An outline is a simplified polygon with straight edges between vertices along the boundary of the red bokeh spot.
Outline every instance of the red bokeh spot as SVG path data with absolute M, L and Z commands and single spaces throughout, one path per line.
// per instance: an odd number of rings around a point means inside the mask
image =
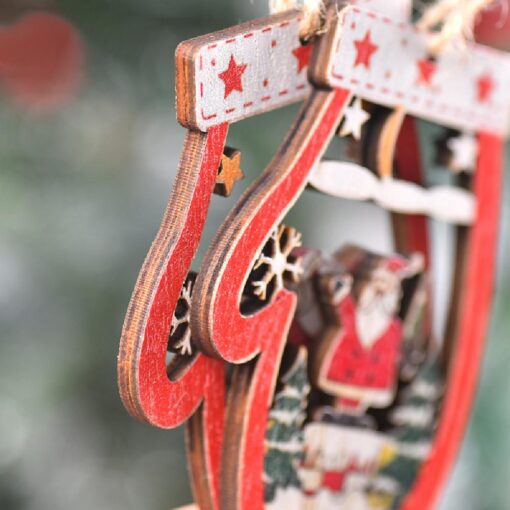
M 506 50 L 510 50 L 510 0 L 500 0 L 494 3 L 486 9 L 479 15 L 475 28 L 475 39 L 480 43 Z
M 77 33 L 70 23 L 55 15 L 46 13 L 31 13 L 10 26 L 0 30 L 0 84 L 13 101 L 31 111 L 43 113 L 53 111 L 64 105 L 77 91 L 82 79 L 84 62 L 84 53 L 81 41 Z

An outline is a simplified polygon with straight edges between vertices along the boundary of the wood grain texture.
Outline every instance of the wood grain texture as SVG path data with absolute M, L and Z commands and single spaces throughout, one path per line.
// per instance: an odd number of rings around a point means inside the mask
M 304 189 L 308 174 L 325 149 L 337 127 L 350 96 L 349 91 L 339 90 L 330 92 L 314 92 L 302 109 L 295 124 L 281 148 L 263 174 L 246 192 L 220 229 L 204 259 L 196 284 L 192 307 L 192 328 L 194 337 L 199 339 L 202 349 L 208 354 L 235 364 L 251 363 L 238 369 L 240 378 L 247 370 L 250 380 L 248 388 L 237 389 L 234 385 L 227 410 L 224 450 L 221 509 L 263 509 L 263 491 L 262 478 L 264 437 L 268 412 L 280 359 L 294 310 L 296 298 L 292 292 L 281 290 L 269 305 L 252 315 L 243 315 L 240 310 L 241 295 L 255 259 L 276 226 Z
M 312 45 L 302 46 L 299 37 L 299 28 L 302 17 L 301 10 L 292 10 L 284 13 L 253 21 L 181 43 L 176 52 L 176 90 L 178 119 L 185 127 L 206 131 L 211 127 L 223 122 L 233 122 L 304 99 L 310 90 L 306 72 Z
M 184 423 L 198 408 L 202 402 L 201 415 L 206 432 L 204 449 L 209 470 L 206 476 L 210 477 L 210 493 L 214 494 L 218 483 L 223 413 L 214 411 L 224 407 L 224 392 L 223 365 L 217 361 L 199 354 L 190 358 L 188 368 L 180 372 L 178 380 L 169 380 L 165 360 L 172 318 L 180 292 L 199 242 L 205 222 L 228 129 L 227 125 L 221 125 L 204 134 L 190 131 L 187 136 L 178 173 L 161 226 L 143 265 L 129 305 L 122 333 L 118 363 L 118 372 L 120 393 L 125 406 L 132 415 L 157 427 L 170 428 Z M 197 498 L 202 505 L 202 498 L 198 493 Z M 210 508 L 208 501 L 203 508 Z
M 491 308 L 494 280 L 494 269 L 496 254 L 500 212 L 500 197 L 502 186 L 502 173 L 503 141 L 498 137 L 485 133 L 479 133 L 480 150 L 474 185 L 478 203 L 478 218 L 470 233 L 467 248 L 468 252 L 463 281 L 463 292 L 458 313 L 462 319 L 459 324 L 458 335 L 452 358 L 446 393 L 436 438 L 429 458 L 422 469 L 415 487 L 403 505 L 403 510 L 431 510 L 435 507 L 437 500 L 456 457 L 464 435 L 473 401 L 481 365 Z
M 201 510 L 217 510 L 221 509 L 219 500 L 221 459 L 224 429 L 225 397 L 224 385 L 226 380 L 223 368 L 219 363 L 215 364 L 222 368 L 210 372 L 204 391 L 204 398 L 199 408 L 189 419 L 186 426 L 186 448 L 193 495 Z
M 481 130 L 506 136 L 510 125 L 510 114 L 507 106 L 510 102 L 510 58 L 507 53 L 495 50 L 479 45 L 469 45 L 468 50 L 451 48 L 441 53 L 434 62 L 428 60 L 428 41 L 431 36 L 418 32 L 412 24 L 394 20 L 385 15 L 353 7 L 347 7 L 337 16 L 330 18 L 328 32 L 320 43 L 322 48 L 310 69 L 311 80 L 319 86 L 350 88 L 353 93 L 373 102 L 393 108 L 399 105 L 411 114 L 456 129 L 477 131 Z
M 328 21 L 329 31 L 316 43 L 311 66 L 312 89 L 305 80 L 311 47 L 301 46 L 297 36 L 301 14 L 297 10 L 182 43 L 177 52 L 177 102 L 179 121 L 193 130 L 187 136 L 179 171 L 163 221 L 143 266 L 130 303 L 122 334 L 118 368 L 120 393 L 129 413 L 158 427 L 171 428 L 188 421 L 187 445 L 194 497 L 201 510 L 263 510 L 264 439 L 275 382 L 297 301 L 295 293 L 280 288 L 255 308 L 242 308 L 243 293 L 256 261 L 266 243 L 305 188 L 311 172 L 327 148 L 353 93 L 398 110 L 399 114 L 373 131 L 372 143 L 363 140 L 365 158 L 372 157 L 370 168 L 389 177 L 391 173 L 414 184 L 423 181 L 415 128 L 408 116 L 401 125 L 403 106 L 413 114 L 451 126 L 485 127 L 500 134 L 506 129 L 508 108 L 496 108 L 510 101 L 501 85 L 510 81 L 507 57 L 475 48 L 468 67 L 457 68 L 456 54 L 432 64 L 423 58 L 424 39 L 398 20 L 348 7 L 339 18 L 333 10 Z M 453 462 L 467 422 L 475 388 L 490 305 L 501 171 L 501 139 L 489 133 L 480 134 L 480 155 L 474 188 L 479 207 L 475 226 L 459 235 L 457 277 L 453 300 L 461 298 L 461 306 L 450 315 L 456 338 L 451 356 L 450 379 L 438 434 L 432 453 L 404 506 L 405 510 L 431 509 Z M 201 352 L 180 360 L 185 366 L 177 375 L 169 375 L 165 361 L 172 317 L 204 227 L 230 123 L 303 98 L 312 90 L 282 145 L 265 171 L 245 192 L 219 230 L 205 256 L 192 295 L 190 324 L 193 342 Z M 420 251 L 429 262 L 429 243 L 426 219 L 421 215 L 394 215 L 396 248 L 404 252 Z M 448 87 L 438 89 L 448 64 L 469 82 L 452 101 Z M 474 111 L 465 105 L 478 98 Z M 227 364 L 230 387 L 225 389 Z M 405 94 L 396 84 L 408 87 Z M 384 54 L 383 63 L 374 64 Z M 456 76 L 451 83 L 460 86 Z M 485 59 L 481 70 L 480 55 Z

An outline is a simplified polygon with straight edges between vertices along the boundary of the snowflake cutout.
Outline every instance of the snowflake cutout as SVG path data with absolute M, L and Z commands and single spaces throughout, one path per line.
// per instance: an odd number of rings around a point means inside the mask
M 286 226 L 282 224 L 273 231 L 266 245 L 258 257 L 253 268 L 255 271 L 265 265 L 267 268 L 260 279 L 252 282 L 255 296 L 264 301 L 268 298 L 268 290 L 271 283 L 274 282 L 274 286 L 271 292 L 271 297 L 284 288 L 284 280 L 287 278 L 294 282 L 299 282 L 299 277 L 303 271 L 300 265 L 300 259 L 294 260 L 290 253 L 296 248 L 301 246 L 301 234 L 294 229 Z
M 176 309 L 171 322 L 170 337 L 171 350 L 183 356 L 191 356 L 193 353 L 193 348 L 191 340 L 190 317 L 191 319 L 191 295 L 194 282 L 194 277 L 188 276 L 188 277 L 181 290 Z M 180 327 L 184 324 L 184 328 Z

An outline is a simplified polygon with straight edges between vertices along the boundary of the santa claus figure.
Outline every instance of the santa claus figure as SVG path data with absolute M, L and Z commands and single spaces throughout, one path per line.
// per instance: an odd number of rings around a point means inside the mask
M 402 322 L 400 316 L 403 281 L 416 275 L 423 270 L 423 259 L 418 253 L 408 258 L 396 255 L 388 257 L 379 256 L 357 247 L 349 246 L 336 253 L 335 257 L 342 270 L 319 276 L 319 291 L 326 315 L 327 324 L 314 357 L 315 386 L 337 399 L 340 410 L 360 414 L 368 407 L 386 408 L 394 400 L 403 333 Z

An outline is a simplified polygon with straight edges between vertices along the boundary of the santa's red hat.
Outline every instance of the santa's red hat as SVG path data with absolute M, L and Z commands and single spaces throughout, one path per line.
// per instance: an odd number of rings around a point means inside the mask
M 424 257 L 420 252 L 415 252 L 408 257 L 404 257 L 397 255 L 391 256 L 386 259 L 385 264 L 386 269 L 393 273 L 397 273 L 402 279 L 411 277 L 424 270 Z

